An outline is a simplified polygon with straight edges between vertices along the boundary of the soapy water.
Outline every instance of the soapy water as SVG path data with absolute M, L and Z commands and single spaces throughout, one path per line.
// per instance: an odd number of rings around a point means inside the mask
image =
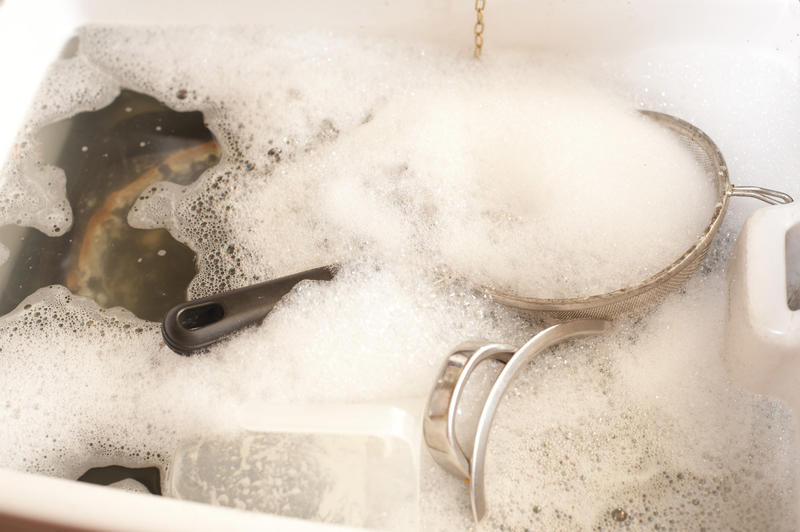
M 42 128 L 34 138 L 42 147 L 42 158 L 65 172 L 66 192 L 73 218 L 69 231 L 56 226 L 55 233 L 64 233 L 64 238 L 55 238 L 33 229 L 10 225 L 0 227 L 0 242 L 14 249 L 14 260 L 0 264 L 0 279 L 6 279 L 0 298 L 0 314 L 7 313 L 38 288 L 54 284 L 64 285 L 76 294 L 90 297 L 104 307 L 122 306 L 144 319 L 159 321 L 170 308 L 185 301 L 186 287 L 194 275 L 194 253 L 169 235 L 165 229 L 145 230 L 132 228 L 127 222 L 128 211 L 144 190 L 155 182 L 189 183 L 217 161 L 218 147 L 211 134 L 203 125 L 201 112 L 179 113 L 170 110 L 148 96 L 123 90 L 111 104 L 97 111 L 80 113 Z M 169 260 L 163 259 L 169 251 Z
M 301 284 L 262 323 L 192 359 L 176 356 L 162 344 L 157 326 L 119 310 L 106 310 L 59 287 L 41 289 L 0 322 L 0 422 L 5 428 L 0 454 L 1 466 L 75 478 L 88 468 L 113 463 L 168 466 L 177 442 L 238 431 L 236 413 L 245 405 L 425 398 L 446 352 L 465 339 L 480 337 L 519 345 L 538 328 L 472 290 L 475 282 L 564 295 L 614 288 L 672 261 L 703 229 L 715 200 L 685 158 L 619 98 L 571 73 L 569 64 L 512 52 L 491 54 L 480 66 L 450 49 L 321 35 L 265 36 L 256 30 L 112 28 L 82 29 L 77 56 L 57 62 L 46 82 L 29 128 L 109 103 L 121 86 L 150 94 L 177 110 L 200 110 L 222 146 L 222 161 L 188 187 L 162 182 L 148 189 L 127 216 L 135 228 L 163 227 L 198 253 L 200 273 L 188 290 L 196 297 L 337 260 L 345 264 L 333 282 Z M 790 415 L 779 403 L 741 391 L 727 380 L 721 360 L 726 311 L 724 265 L 733 239 L 723 232 L 696 278 L 651 314 L 621 321 L 607 338 L 569 344 L 534 361 L 515 384 L 498 412 L 487 458 L 488 515 L 478 528 L 572 530 L 625 528 L 788 530 L 793 528 L 794 437 Z M 3 189 L 29 192 L 3 204 L 2 219 L 45 228 L 68 227 L 68 214 L 53 224 L 53 212 L 69 213 L 57 186 L 39 187 L 35 147 L 22 134 L 16 155 L 6 166 Z M 420 519 L 425 530 L 463 530 L 473 526 L 464 482 L 440 470 L 422 450 Z M 444 265 L 472 281 L 442 281 L 436 270 Z M 480 395 L 466 391 L 463 409 L 467 423 Z M 487 388 L 489 367 L 470 381 L 472 391 Z M 525 181 L 536 162 L 544 166 L 535 184 Z M 653 189 L 636 179 L 651 177 Z M 557 208 L 544 199 L 563 199 Z

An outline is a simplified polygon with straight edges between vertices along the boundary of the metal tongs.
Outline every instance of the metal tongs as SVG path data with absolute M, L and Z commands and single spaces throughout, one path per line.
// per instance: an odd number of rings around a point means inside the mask
M 534 336 L 519 349 L 506 344 L 484 344 L 473 342 L 462 344 L 451 352 L 444 363 L 430 396 L 424 415 L 423 428 L 425 442 L 434 460 L 448 472 L 469 482 L 472 511 L 476 522 L 481 520 L 486 514 L 484 471 L 485 457 L 491 425 L 503 395 L 523 367 L 535 357 L 549 348 L 565 340 L 600 334 L 610 330 L 611 322 L 603 319 L 575 320 L 557 324 L 543 330 Z M 480 363 L 491 358 L 503 362 L 505 366 L 495 381 L 483 406 L 477 426 L 472 454 L 469 459 L 456 438 L 455 419 L 459 400 L 469 376 Z

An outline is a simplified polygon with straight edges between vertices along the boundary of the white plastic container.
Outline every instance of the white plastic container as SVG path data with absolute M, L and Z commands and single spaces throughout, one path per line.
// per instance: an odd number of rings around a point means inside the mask
M 751 215 L 739 236 L 730 271 L 730 320 L 728 326 L 726 353 L 728 370 L 737 382 L 755 392 L 775 396 L 787 403 L 794 411 L 796 430 L 800 432 L 800 310 L 793 303 L 800 279 L 800 203 L 761 209 Z M 800 508 L 800 493 L 797 501 Z
M 788 255 L 787 250 L 800 246 L 800 203 L 761 209 L 751 216 L 740 233 L 730 272 L 730 319 L 728 336 L 727 359 L 730 371 L 737 380 L 754 391 L 778 396 L 791 405 L 795 411 L 800 412 L 800 311 L 789 307 L 789 280 L 794 281 L 800 272 L 798 257 Z
M 213 438 L 184 442 L 173 457 L 165 484 L 166 494 L 180 499 L 211 503 L 223 501 L 227 507 L 235 502 L 249 509 L 310 520 L 398 531 L 412 530 L 419 527 L 420 420 L 418 404 L 405 408 L 394 405 L 345 404 L 341 405 L 308 405 L 291 407 L 255 408 L 241 416 L 242 432 L 227 438 Z
M 722 58 L 719 68 L 705 72 L 706 87 L 681 86 L 670 99 L 676 109 L 665 109 L 697 124 L 711 135 L 723 150 L 736 181 L 769 186 L 763 175 L 753 175 L 754 169 L 768 166 L 771 172 L 787 174 L 795 169 L 769 167 L 772 151 L 796 148 L 796 139 L 777 138 L 763 151 L 748 150 L 749 132 L 769 132 L 772 115 L 761 111 L 765 102 L 742 102 L 743 95 L 736 86 L 751 81 L 748 68 L 727 68 L 743 64 L 769 65 L 761 70 L 764 87 L 798 78 L 800 6 L 796 0 L 649 0 L 586 2 L 580 0 L 527 2 L 520 0 L 487 2 L 484 54 L 505 46 L 588 54 L 593 62 L 641 90 L 658 90 L 659 84 L 681 75 L 681 68 L 693 68 L 693 57 L 706 51 Z M 472 46 L 473 3 L 462 0 L 408 0 L 391 2 L 303 0 L 288 3 L 253 0 L 206 1 L 202 0 L 138 0 L 134 3 L 112 0 L 0 0 L 0 63 L 3 81 L 0 85 L 0 157 L 4 159 L 46 67 L 55 58 L 76 27 L 88 23 L 161 24 L 210 24 L 263 23 L 289 30 L 309 29 L 462 43 L 467 51 Z M 87 530 L 336 530 L 334 526 L 138 494 L 0 469 L 0 530 L 49 530 L 60 527 Z M 764 377 L 760 392 L 785 394 L 779 381 Z M 798 332 L 796 311 L 792 316 L 794 334 Z M 753 373 L 770 373 L 768 368 L 756 368 Z M 659 62 L 651 61 L 651 53 L 659 56 Z M 769 357 L 753 361 L 756 366 Z

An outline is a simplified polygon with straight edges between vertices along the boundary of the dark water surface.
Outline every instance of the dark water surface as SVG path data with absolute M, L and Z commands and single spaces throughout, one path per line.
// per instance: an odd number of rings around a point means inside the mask
M 43 162 L 62 168 L 66 175 L 66 192 L 73 214 L 73 226 L 61 236 L 49 237 L 35 229 L 16 226 L 0 226 L 0 242 L 12 252 L 0 270 L 0 316 L 12 310 L 26 297 L 43 286 L 60 283 L 76 294 L 90 297 L 103 307 L 122 306 L 145 320 L 160 321 L 169 308 L 186 300 L 186 288 L 196 273 L 195 253 L 163 229 L 147 230 L 136 229 L 127 224 L 127 215 L 134 202 L 149 186 L 160 181 L 189 184 L 219 160 L 219 145 L 205 125 L 201 112 L 177 112 L 148 96 L 124 89 L 110 106 L 91 112 L 85 112 L 43 128 L 39 136 L 43 150 Z

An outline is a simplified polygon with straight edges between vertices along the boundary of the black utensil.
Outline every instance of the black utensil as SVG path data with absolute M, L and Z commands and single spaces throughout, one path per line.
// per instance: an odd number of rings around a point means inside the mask
M 260 321 L 266 316 L 283 296 L 287 294 L 302 280 L 318 280 L 327 281 L 332 279 L 336 270 L 336 266 L 325 266 L 208 297 L 187 302 L 176 306 L 167 312 L 162 324 L 162 333 L 165 343 L 174 351 L 183 355 L 189 355 L 194 351 L 209 346 L 235 331 Z

